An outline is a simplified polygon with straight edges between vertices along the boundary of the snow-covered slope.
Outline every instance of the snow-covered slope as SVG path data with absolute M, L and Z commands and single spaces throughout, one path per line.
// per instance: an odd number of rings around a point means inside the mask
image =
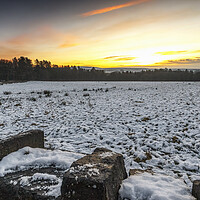
M 134 168 L 152 169 L 154 172 L 163 173 L 182 178 L 188 185 L 191 189 L 191 181 L 198 178 L 200 161 L 199 153 L 200 149 L 200 83 L 145 82 L 39 82 L 29 82 L 16 84 L 0 85 L 0 137 L 4 138 L 9 135 L 32 129 L 40 129 L 44 130 L 46 139 L 45 143 L 46 147 L 83 153 L 90 153 L 97 147 L 105 147 L 124 155 L 127 169 Z

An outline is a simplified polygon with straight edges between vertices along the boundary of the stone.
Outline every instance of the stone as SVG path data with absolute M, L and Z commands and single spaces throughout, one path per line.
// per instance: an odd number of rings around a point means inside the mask
M 58 178 L 62 179 L 62 177 L 64 173 L 62 170 L 51 167 L 52 168 L 35 169 L 31 169 L 23 171 L 11 173 L 4 176 L 5 177 L 0 177 L 0 200 L 60 200 L 60 197 L 49 196 L 47 193 L 49 189 L 47 189 L 51 186 L 53 186 L 60 185 L 56 182 L 53 182 L 52 179 L 48 179 L 42 180 L 41 179 L 26 183 L 26 181 L 22 182 L 22 178 L 25 178 L 25 181 L 27 177 L 33 177 L 34 174 L 41 173 L 45 174 L 54 175 Z
M 98 148 L 90 155 L 88 155 L 74 162 L 64 176 L 61 188 L 61 194 L 62 200 L 118 200 L 118 191 L 123 180 L 127 178 L 127 174 L 125 169 L 123 157 L 121 154 L 116 153 L 104 148 Z
M 32 130 L 13 136 L 9 137 L 3 140 L 0 140 L 0 160 L 7 155 L 20 149 L 24 147 L 29 146 L 33 148 L 44 148 L 44 132 L 40 130 Z
M 153 175 L 153 171 L 152 171 L 148 169 L 144 170 L 138 169 L 130 169 L 129 174 L 129 176 L 134 175 L 141 174 L 142 173 L 146 173 L 144 172 L 149 173 Z
M 192 195 L 196 198 L 198 199 L 196 200 L 200 200 L 200 180 L 195 180 L 193 183 L 192 191 Z

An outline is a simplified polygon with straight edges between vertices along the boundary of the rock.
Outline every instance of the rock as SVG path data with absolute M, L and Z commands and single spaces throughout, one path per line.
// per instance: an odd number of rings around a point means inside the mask
M 134 175 L 135 175 L 147 172 L 148 173 L 152 174 L 153 176 L 153 171 L 152 171 L 148 169 L 144 170 L 138 169 L 130 169 L 129 174 L 129 176 Z
M 76 161 L 72 164 L 70 168 L 64 176 L 62 184 L 61 191 L 62 200 L 118 200 L 118 191 L 123 180 L 128 177 L 125 169 L 123 157 L 121 154 L 115 153 L 107 149 L 102 148 L 98 148 L 90 155 L 88 155 Z
M 51 178 L 39 179 L 37 181 L 36 177 L 35 180 L 30 181 L 26 181 L 32 178 L 30 177 L 34 177 L 34 174 L 39 174 L 37 173 L 43 174 L 47 177 L 47 174 L 51 176 L 53 175 L 61 180 L 63 175 L 63 171 L 58 170 L 60 169 L 49 168 L 46 168 L 42 169 L 36 169 L 32 170 L 30 169 L 25 171 L 17 172 L 5 175 L 4 177 L 0 177 L 0 200 L 58 200 L 61 198 L 48 195 L 47 192 L 48 192 L 50 187 L 56 187 L 56 185 L 60 187 L 60 184 L 59 184 Z
M 23 133 L 17 134 L 19 135 L 9 137 L 4 140 L 0 140 L 0 160 L 7 155 L 24 147 L 29 146 L 35 148 L 43 148 L 44 146 L 44 132 L 39 130 L 32 130 Z
M 200 180 L 196 180 L 193 182 L 192 195 L 196 198 L 198 199 L 196 200 L 200 200 Z

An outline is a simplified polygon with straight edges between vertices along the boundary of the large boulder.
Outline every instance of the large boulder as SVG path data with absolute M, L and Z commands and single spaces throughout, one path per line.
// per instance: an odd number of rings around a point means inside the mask
M 44 146 L 44 132 L 40 130 L 33 130 L 22 133 L 18 134 L 19 135 L 12 136 L 3 140 L 0 140 L 0 160 L 7 155 L 20 149 L 24 147 L 29 146 L 35 148 L 43 148 Z
M 125 169 L 123 157 L 121 154 L 115 153 L 107 149 L 102 148 L 98 148 L 90 155 L 88 155 L 74 162 L 64 176 L 61 189 L 61 195 L 63 200 L 118 200 L 118 191 L 123 180 L 128 177 Z

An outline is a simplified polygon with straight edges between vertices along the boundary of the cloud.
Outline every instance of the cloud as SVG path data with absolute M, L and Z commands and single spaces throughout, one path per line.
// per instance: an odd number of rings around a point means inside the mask
M 195 51 L 190 51 L 193 53 L 200 53 L 200 50 L 193 50 Z
M 128 61 L 136 59 L 136 57 L 123 57 L 115 59 L 115 61 Z
M 28 36 L 29 35 L 24 34 L 22 35 L 20 35 L 10 39 L 6 41 L 8 44 L 13 45 L 22 45 L 26 44 L 30 42 L 30 40 Z
M 111 59 L 116 58 L 121 56 L 110 56 L 108 57 L 103 58 L 106 59 Z
M 77 43 L 64 43 L 60 45 L 59 44 L 58 48 L 67 48 L 74 47 L 80 45 Z
M 51 46 L 54 48 L 68 48 L 76 46 L 78 46 L 80 42 L 81 42 L 79 37 L 78 37 L 73 34 L 61 32 L 58 30 L 54 29 L 51 27 L 45 26 L 47 27 L 41 27 L 37 29 L 27 33 L 16 36 L 4 42 L 5 45 L 9 45 L 11 47 L 25 47 L 29 48 L 31 45 L 31 47 L 46 46 Z
M 197 58 L 192 59 L 194 58 L 185 59 L 173 60 L 168 60 L 158 63 L 155 64 L 161 64 L 164 65 L 162 64 L 171 65 L 184 64 L 182 65 L 187 64 L 196 64 L 200 63 L 200 58 L 197 57 Z
M 43 26 L 45 27 L 40 27 L 30 32 L 25 33 L 14 37 L 6 41 L 5 42 L 10 45 L 19 46 L 26 46 L 31 44 L 32 45 L 36 45 L 41 44 L 39 45 L 46 44 L 52 44 L 52 43 L 64 38 L 65 36 L 64 34 L 56 30 L 51 27 L 47 26 Z
M 154 54 L 165 55 L 172 55 L 185 54 L 185 53 L 188 54 L 192 53 L 192 54 L 196 53 L 194 54 L 199 53 L 200 53 L 200 50 L 196 50 L 190 51 L 192 50 L 188 51 L 190 50 L 184 50 L 180 51 L 170 51 L 158 52 Z
M 58 47 L 59 48 L 69 48 L 77 46 L 81 44 L 83 42 L 81 42 L 79 37 L 76 36 L 71 34 L 66 34 L 68 35 L 64 35 L 66 36 L 62 39 L 65 41 L 61 43 Z
M 154 54 L 165 55 L 174 55 L 186 53 L 189 51 L 166 51 L 164 52 L 158 52 Z
M 114 6 L 108 7 L 101 9 L 95 10 L 88 12 L 82 14 L 83 17 L 93 16 L 94 15 L 106 13 L 111 11 L 123 8 L 132 6 L 140 4 L 151 0 L 132 0 L 126 3 Z
M 108 56 L 110 57 L 106 57 L 103 59 L 110 60 L 108 59 L 115 61 L 128 61 L 136 59 L 136 57 L 131 57 L 117 56 Z
M 31 53 L 30 51 L 21 49 L 15 49 L 3 46 L 0 46 L 0 55 L 1 55 L 0 59 L 9 59 L 15 57 L 25 56 L 29 56 Z

